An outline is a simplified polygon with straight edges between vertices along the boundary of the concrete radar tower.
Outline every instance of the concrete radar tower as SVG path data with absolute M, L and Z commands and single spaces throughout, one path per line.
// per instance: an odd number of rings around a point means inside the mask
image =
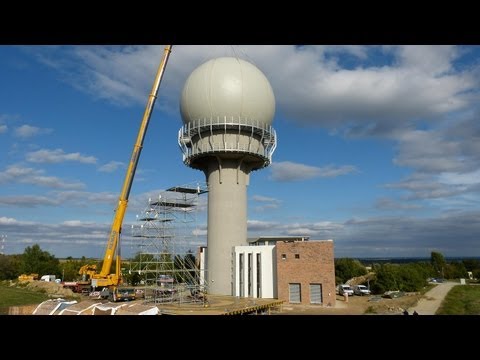
M 209 60 L 198 67 L 192 72 L 185 83 L 181 97 L 180 108 L 183 124 L 178 136 L 178 141 L 183 153 L 183 161 L 188 166 L 205 172 L 209 193 L 208 198 L 207 273 L 208 289 L 211 294 L 232 295 L 234 280 L 233 246 L 246 245 L 247 235 L 247 190 L 250 172 L 268 166 L 276 146 L 276 133 L 271 125 L 275 111 L 275 98 L 269 81 L 257 67 L 246 61 L 232 57 L 222 57 Z

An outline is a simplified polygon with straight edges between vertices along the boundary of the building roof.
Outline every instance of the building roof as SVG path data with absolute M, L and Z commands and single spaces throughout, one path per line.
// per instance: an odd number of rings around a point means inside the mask
M 251 244 L 263 241 L 288 241 L 292 242 L 297 241 L 308 241 L 310 237 L 308 236 L 261 236 L 263 237 L 248 238 L 247 241 L 250 245 Z

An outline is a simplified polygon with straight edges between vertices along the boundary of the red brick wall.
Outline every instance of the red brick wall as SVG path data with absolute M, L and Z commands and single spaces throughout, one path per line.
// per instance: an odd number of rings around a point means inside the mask
M 283 300 L 289 304 L 289 283 L 301 283 L 301 304 L 310 304 L 310 283 L 322 284 L 323 306 L 335 306 L 335 277 L 334 260 L 333 241 L 319 241 L 311 240 L 302 242 L 285 242 L 277 241 L 276 246 L 277 282 L 278 299 Z M 286 259 L 282 259 L 282 254 L 286 254 Z M 300 255 L 299 259 L 295 258 L 295 254 Z

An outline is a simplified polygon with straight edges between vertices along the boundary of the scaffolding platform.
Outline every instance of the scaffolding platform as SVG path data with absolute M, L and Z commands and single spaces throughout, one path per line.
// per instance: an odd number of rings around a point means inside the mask
M 208 186 L 204 183 L 197 182 L 189 185 L 173 186 L 159 193 L 158 198 L 149 200 L 142 214 L 137 215 L 137 223 L 132 226 L 132 238 L 136 238 L 134 242 L 136 256 L 130 263 L 129 274 L 137 273 L 140 277 L 144 289 L 145 301 L 154 304 L 194 302 L 198 300 L 194 294 L 208 292 L 198 267 L 199 260 L 195 257 L 198 246 L 198 240 L 195 235 L 198 231 L 197 226 L 197 215 L 200 195 L 208 192 Z M 170 283 L 165 282 L 165 278 L 173 279 Z
M 282 311 L 283 300 L 259 298 L 244 298 L 231 296 L 213 295 L 207 295 L 207 301 L 203 304 L 194 304 L 190 303 L 186 304 L 178 304 L 174 303 L 166 304 L 157 304 L 159 311 L 159 315 L 235 315 L 258 314 L 271 314 L 272 311 Z

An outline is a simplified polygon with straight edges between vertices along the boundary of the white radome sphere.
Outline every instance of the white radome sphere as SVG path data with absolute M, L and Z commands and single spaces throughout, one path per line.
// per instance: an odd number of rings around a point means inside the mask
M 265 75 L 254 65 L 246 61 L 232 57 L 222 57 L 209 60 L 196 68 L 187 79 L 181 95 L 180 108 L 182 119 L 184 124 L 198 120 L 224 118 L 245 119 L 257 121 L 261 123 L 271 125 L 275 111 L 275 99 L 271 85 Z

